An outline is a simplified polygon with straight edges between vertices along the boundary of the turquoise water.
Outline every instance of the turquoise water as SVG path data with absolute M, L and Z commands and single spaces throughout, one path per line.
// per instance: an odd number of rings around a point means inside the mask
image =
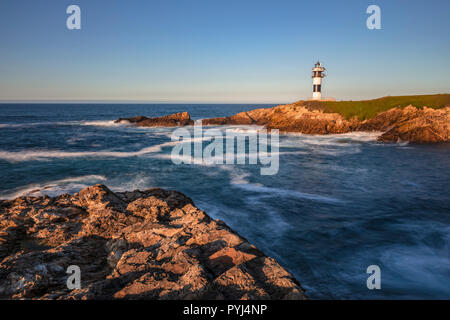
M 181 191 L 193 199 L 196 205 L 215 218 L 221 219 L 268 255 L 272 256 L 297 277 L 311 298 L 328 299 L 384 299 L 450 298 L 450 145 L 383 144 L 376 142 L 377 133 L 358 133 L 324 136 L 280 135 L 279 172 L 272 176 L 261 176 L 259 165 L 174 165 L 170 159 L 170 128 L 137 128 L 124 124 L 113 124 L 114 119 L 139 115 L 158 116 L 187 110 L 194 119 L 223 116 L 254 108 L 254 105 L 139 105 L 133 104 L 85 105 L 46 105 L 2 104 L 0 108 L 0 198 L 10 198 L 22 195 L 55 194 L 78 191 L 88 185 L 102 183 L 117 191 L 160 187 Z M 381 290 L 367 290 L 367 266 L 376 264 L 381 268 Z M 250 126 L 228 126 L 238 134 L 258 130 Z

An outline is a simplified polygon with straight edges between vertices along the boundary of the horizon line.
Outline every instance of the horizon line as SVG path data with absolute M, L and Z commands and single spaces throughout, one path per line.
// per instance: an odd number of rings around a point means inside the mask
M 137 104 L 277 104 L 290 103 L 288 102 L 251 102 L 245 101 L 241 102 L 237 101 L 233 101 L 229 102 L 225 101 L 165 101 L 151 101 L 129 100 L 0 100 L 0 104 L 20 104 L 24 103 L 35 104 L 40 104 L 44 103 L 53 104 L 59 103 L 72 104 L 87 104 L 91 103 L 96 104 L 120 104 L 124 103 Z
M 0 100 L 0 104 L 20 104 L 24 103 L 35 104 L 39 104 L 46 103 L 50 104 L 54 103 L 77 104 L 115 104 L 121 104 L 125 103 L 136 104 L 250 104 L 248 105 L 255 104 L 288 104 L 300 101 L 308 101 L 312 99 L 309 96 L 308 98 L 296 99 L 292 101 L 279 101 L 275 102 L 271 101 L 267 102 L 231 101 L 171 101 L 163 100 L 159 101 L 145 100 Z M 354 99 L 335 99 L 336 102 L 343 101 L 363 101 L 374 100 L 389 97 L 423 96 L 436 95 L 447 95 L 450 93 L 429 93 L 427 94 L 418 94 L 386 95 L 374 98 Z M 323 101 L 325 101 L 331 97 L 325 97 Z

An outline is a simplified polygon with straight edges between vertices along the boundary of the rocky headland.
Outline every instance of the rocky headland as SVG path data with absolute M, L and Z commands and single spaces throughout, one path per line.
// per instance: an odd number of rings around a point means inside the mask
M 267 109 L 257 109 L 246 112 L 239 113 L 230 117 L 207 119 L 203 120 L 204 125 L 223 125 L 227 124 L 240 125 L 262 125 L 269 129 L 278 129 L 282 132 L 294 132 L 308 134 L 336 134 L 357 131 L 377 131 L 384 132 L 379 136 L 378 141 L 390 142 L 405 141 L 420 143 L 445 142 L 450 140 L 450 106 L 441 109 L 421 108 L 410 106 L 403 108 L 396 107 L 381 113 L 370 119 L 360 121 L 356 116 L 348 120 L 338 113 L 330 113 L 308 107 L 300 103 L 282 105 Z
M 195 207 L 191 199 L 178 192 L 159 189 L 128 192 L 113 192 L 103 185 L 94 185 L 73 195 L 65 194 L 53 198 L 46 196 L 21 198 L 0 201 L 0 299 L 306 299 L 305 294 L 296 279 L 273 259 L 268 257 L 222 222 L 211 218 L 204 212 Z M 81 271 L 81 289 L 67 289 L 67 267 L 77 265 Z
M 395 107 L 385 111 L 379 112 L 371 118 L 362 120 L 355 116 L 348 118 L 336 112 L 326 112 L 319 104 L 306 101 L 300 101 L 292 104 L 282 105 L 271 108 L 256 109 L 239 113 L 229 117 L 202 119 L 202 125 L 261 125 L 268 129 L 277 129 L 281 132 L 293 132 L 307 134 L 337 134 L 358 131 L 378 131 L 383 133 L 378 137 L 379 141 L 388 142 L 407 141 L 417 143 L 433 143 L 450 141 L 450 105 L 437 109 L 429 108 L 425 106 L 417 107 L 410 105 L 403 107 Z M 148 118 L 142 117 L 122 119 L 116 121 L 127 121 L 140 126 L 166 126 L 167 119 L 185 119 L 181 121 L 170 120 L 170 125 L 189 125 L 193 124 L 188 112 L 157 118 Z

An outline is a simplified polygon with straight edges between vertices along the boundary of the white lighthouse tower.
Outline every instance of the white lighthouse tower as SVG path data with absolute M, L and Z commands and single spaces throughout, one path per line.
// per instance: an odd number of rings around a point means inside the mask
M 322 78 L 326 77 L 325 70 L 326 70 L 319 61 L 314 65 L 316 66 L 312 69 L 313 87 L 313 96 L 312 100 L 321 100 L 321 92 Z

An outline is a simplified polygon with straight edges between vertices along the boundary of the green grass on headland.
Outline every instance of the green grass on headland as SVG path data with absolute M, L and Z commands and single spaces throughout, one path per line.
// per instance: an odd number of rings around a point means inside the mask
M 309 108 L 314 109 L 318 109 L 328 113 L 339 113 L 347 119 L 349 119 L 355 116 L 360 120 L 370 119 L 380 113 L 396 107 L 402 108 L 411 105 L 421 108 L 425 106 L 436 109 L 450 106 L 450 94 L 438 94 L 434 95 L 422 95 L 400 96 L 389 96 L 371 100 L 351 101 L 300 101 L 295 103 L 304 105 Z

